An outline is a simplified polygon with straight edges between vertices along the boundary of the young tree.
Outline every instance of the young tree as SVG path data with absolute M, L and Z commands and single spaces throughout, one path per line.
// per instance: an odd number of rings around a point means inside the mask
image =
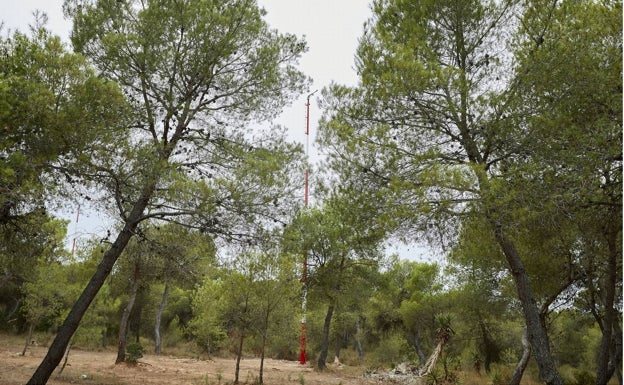
M 192 288 L 202 280 L 210 265 L 215 262 L 215 246 L 212 237 L 197 231 L 191 231 L 182 227 L 173 225 L 151 227 L 151 234 L 146 234 L 146 241 L 150 243 L 150 248 L 156 257 L 150 267 L 158 281 L 164 282 L 163 294 L 156 313 L 154 331 L 155 353 L 160 354 L 162 349 L 161 328 L 161 319 L 167 303 L 171 285 Z
M 253 233 L 251 226 L 261 218 L 279 219 L 281 213 L 271 203 L 291 194 L 292 185 L 288 179 L 289 170 L 284 168 L 300 155 L 300 148 L 284 144 L 283 133 L 275 131 L 268 135 L 250 135 L 245 129 L 252 120 L 264 120 L 275 116 L 284 105 L 305 88 L 306 78 L 293 67 L 306 46 L 304 42 L 291 35 L 282 35 L 268 27 L 263 19 L 264 11 L 252 0 L 206 1 L 98 1 L 66 0 L 65 11 L 75 20 L 71 38 L 75 49 L 89 58 L 103 78 L 115 81 L 123 90 L 134 111 L 129 134 L 120 138 L 108 155 L 92 163 L 88 179 L 98 184 L 104 206 L 116 211 L 120 221 L 120 230 L 103 256 L 96 272 L 63 324 L 44 359 L 30 380 L 31 384 L 46 382 L 87 308 L 140 223 L 149 218 L 167 219 L 195 227 L 209 233 L 234 238 L 242 238 Z
M 295 308 L 293 301 L 297 298 L 296 294 L 300 287 L 300 283 L 297 277 L 294 262 L 290 255 L 281 255 L 275 250 L 266 250 L 253 255 L 246 262 L 254 273 L 255 279 L 253 286 L 253 293 L 257 298 L 257 306 L 258 320 L 254 326 L 256 334 L 260 334 L 260 353 L 259 384 L 263 384 L 264 362 L 267 345 L 271 336 L 270 331 L 284 330 L 291 319 L 292 309 Z
M 439 266 L 436 264 L 413 263 L 409 278 L 405 283 L 403 288 L 405 297 L 400 303 L 399 312 L 402 318 L 403 326 L 410 335 L 413 336 L 413 344 L 419 357 L 420 364 L 424 366 L 426 362 L 423 350 L 423 344 L 420 340 L 426 336 L 432 335 L 435 328 L 435 319 L 442 313 L 445 303 L 441 300 L 442 288 L 439 275 Z
M 117 348 L 118 350 L 115 362 L 117 364 L 126 361 L 126 355 L 127 337 L 130 317 L 140 289 L 149 283 L 150 267 L 152 255 L 147 249 L 140 238 L 139 241 L 129 243 L 125 250 L 126 257 L 122 261 L 119 274 L 130 284 L 130 291 L 128 299 L 124 307 L 119 325 L 118 341 Z
M 234 383 L 239 383 L 240 362 L 243 354 L 244 342 L 248 337 L 252 337 L 255 333 L 261 333 L 262 339 L 261 374 L 263 369 L 264 347 L 270 317 L 275 305 L 283 297 L 274 290 L 264 293 L 261 289 L 272 289 L 268 279 L 275 280 L 276 276 L 270 277 L 272 272 L 277 272 L 270 262 L 271 256 L 247 252 L 243 252 L 234 256 L 224 268 L 220 270 L 217 277 L 207 277 L 204 285 L 198 289 L 194 302 L 195 313 L 197 321 L 196 331 L 208 330 L 208 334 L 217 335 L 221 333 L 226 333 L 232 338 L 236 355 Z M 281 286 L 281 281 L 276 284 Z M 275 295 L 272 299 L 268 297 Z
M 345 185 L 340 187 L 340 191 L 332 192 L 324 202 L 322 209 L 316 208 L 301 212 L 292 225 L 286 230 L 285 239 L 286 249 L 293 253 L 298 251 L 308 253 L 309 278 L 308 276 L 309 287 L 328 303 L 322 332 L 321 351 L 317 364 L 320 369 L 326 368 L 332 317 L 336 308 L 344 296 L 348 297 L 356 286 L 358 279 L 366 275 L 370 268 L 376 268 L 381 256 L 380 248 L 385 236 L 385 223 L 376 216 L 377 211 L 367 200 L 362 198 L 355 190 Z
M 60 323 L 61 318 L 67 307 L 72 299 L 68 289 L 67 272 L 62 264 L 55 261 L 51 263 L 41 263 L 36 266 L 36 279 L 22 284 L 22 291 L 24 295 L 23 303 L 21 309 L 29 325 L 22 355 L 25 355 L 27 348 L 31 344 L 33 331 L 40 323 L 45 322 L 49 325 L 56 326 Z

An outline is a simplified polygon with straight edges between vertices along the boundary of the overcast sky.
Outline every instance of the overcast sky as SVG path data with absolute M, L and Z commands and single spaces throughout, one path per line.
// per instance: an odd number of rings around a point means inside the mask
M 370 0 L 258 0 L 259 5 L 265 8 L 268 13 L 266 19 L 269 24 L 280 31 L 305 36 L 309 49 L 303 56 L 300 62 L 300 69 L 314 81 L 310 91 L 320 90 L 333 82 L 346 85 L 356 85 L 357 78 L 354 68 L 354 54 L 366 20 L 371 16 Z M 69 44 L 68 37 L 72 22 L 64 19 L 62 12 L 62 0 L 0 0 L 1 17 L 5 28 L 27 31 L 28 25 L 34 21 L 33 11 L 38 10 L 44 11 L 48 17 L 48 27 Z M 294 101 L 274 123 L 287 127 L 291 140 L 305 144 L 305 111 L 306 95 L 302 95 L 298 100 Z M 68 233 L 86 236 L 95 232 L 104 234 L 105 230 L 100 224 L 102 220 L 92 213 L 83 213 L 77 226 L 73 217 L 72 221 Z M 312 159 L 318 159 L 313 143 L 316 130 L 316 123 L 320 115 L 315 98 L 318 94 L 312 98 L 310 117 L 310 155 Z

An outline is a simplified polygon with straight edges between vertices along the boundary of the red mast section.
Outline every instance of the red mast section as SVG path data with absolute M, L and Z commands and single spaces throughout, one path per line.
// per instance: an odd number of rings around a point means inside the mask
M 303 285 L 302 300 L 302 316 L 301 323 L 300 346 L 300 365 L 306 365 L 306 316 L 307 294 L 307 251 L 304 249 L 303 254 L 302 283 Z M 309 155 L 309 138 L 310 106 L 310 97 L 317 91 L 315 91 L 307 96 L 306 109 L 306 128 L 305 132 L 306 136 L 306 155 Z M 306 166 L 305 175 L 305 189 L 304 200 L 305 208 L 308 208 L 309 198 L 309 170 Z

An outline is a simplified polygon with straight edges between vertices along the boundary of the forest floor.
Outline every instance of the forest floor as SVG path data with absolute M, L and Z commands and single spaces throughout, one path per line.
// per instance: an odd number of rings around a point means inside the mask
M 115 365 L 116 350 L 90 351 L 71 349 L 67 365 L 59 377 L 57 369 L 47 384 L 68 384 L 111 385 L 140 384 L 201 385 L 232 384 L 234 377 L 235 359 L 212 358 L 207 360 L 161 355 L 145 354 L 135 366 L 125 364 Z M 364 368 L 330 364 L 328 370 L 318 371 L 309 366 L 301 366 L 299 362 L 267 359 L 264 364 L 264 384 L 270 385 L 291 384 L 320 385 L 336 385 L 377 384 L 377 382 L 363 376 Z M 0 385 L 21 385 L 27 382 L 47 352 L 47 347 L 39 346 L 29 346 L 25 356 L 21 356 L 24 341 L 12 336 L 0 335 Z M 257 384 L 260 359 L 242 359 L 239 377 L 240 384 Z

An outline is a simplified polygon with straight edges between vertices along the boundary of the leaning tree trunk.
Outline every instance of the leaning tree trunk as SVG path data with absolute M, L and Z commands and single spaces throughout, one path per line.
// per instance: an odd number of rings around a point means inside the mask
M 128 328 L 128 323 L 137 295 L 139 287 L 139 269 L 138 264 L 135 267 L 134 280 L 130 297 L 127 305 L 124 310 L 120 323 L 118 345 L 118 350 L 117 357 L 115 363 L 116 364 L 123 362 L 125 362 Z
M 66 352 L 64 358 L 63 363 L 57 375 L 57 378 L 59 378 L 67 365 L 68 361 L 68 359 L 71 349 L 73 346 L 73 342 L 71 342 L 66 350 Z
M 511 379 L 509 385 L 520 385 L 521 380 L 528 363 L 531 353 L 531 346 L 528 340 L 528 334 L 527 329 L 525 326 L 521 340 L 523 348 L 523 354 L 520 360 L 515 369 Z
M 161 303 L 156 314 L 155 326 L 154 330 L 155 338 L 155 353 L 160 355 L 161 351 L 161 336 L 160 332 L 161 322 L 162 315 L 166 306 L 167 301 L 170 287 L 168 281 L 165 286 L 162 298 Z
M 433 371 L 442 352 L 444 346 L 446 342 L 445 340 L 439 340 L 437 345 L 433 352 L 425 364 L 419 371 L 419 376 L 422 377 L 428 375 Z
M 330 328 L 331 320 L 333 313 L 334 309 L 334 305 L 333 303 L 329 305 L 326 315 L 324 323 L 322 338 L 321 343 L 321 352 L 317 364 L 318 364 L 318 368 L 322 370 L 326 368 L 326 361 L 328 353 L 329 337 Z
M 38 385 L 45 384 L 62 359 L 69 342 L 79 325 L 80 321 L 109 275 L 115 263 L 134 234 L 135 230 L 152 195 L 157 181 L 153 181 L 145 187 L 140 197 L 126 221 L 125 225 L 108 251 L 104 254 L 100 263 L 91 279 L 72 308 L 61 326 L 46 355 L 27 384 L 32 385 Z
M 549 385 L 563 385 L 563 381 L 557 370 L 550 351 L 549 342 L 546 326 L 542 321 L 539 310 L 534 298 L 528 274 L 519 254 L 513 242 L 504 234 L 501 224 L 494 221 L 494 235 L 504 254 L 515 283 L 517 292 L 521 303 L 527 327 L 528 339 L 531 344 L 533 356 L 537 362 L 541 379 Z
M 25 343 L 21 356 L 25 356 L 28 347 L 31 343 L 31 339 L 33 334 L 35 324 L 33 323 L 35 322 L 30 322 L 26 338 Z

